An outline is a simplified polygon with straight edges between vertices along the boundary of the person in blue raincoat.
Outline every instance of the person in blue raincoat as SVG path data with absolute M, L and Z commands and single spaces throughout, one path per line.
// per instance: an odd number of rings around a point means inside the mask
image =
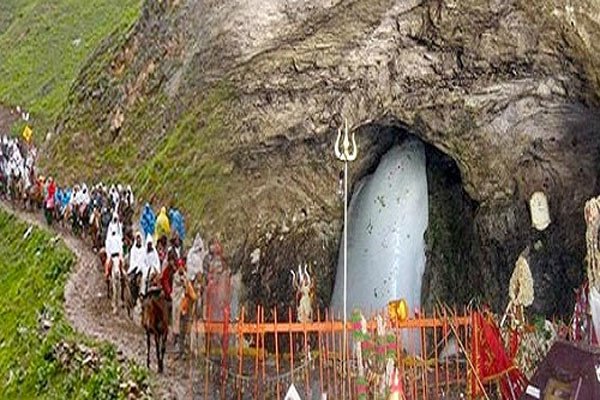
M 143 233 L 145 238 L 150 235 L 154 234 L 156 222 L 156 217 L 150 205 L 147 202 L 144 206 L 141 217 L 140 224 Z
M 183 242 L 185 238 L 185 227 L 184 220 L 183 216 L 179 210 L 175 208 L 171 208 L 168 214 L 170 222 L 171 228 L 177 232 L 179 239 Z

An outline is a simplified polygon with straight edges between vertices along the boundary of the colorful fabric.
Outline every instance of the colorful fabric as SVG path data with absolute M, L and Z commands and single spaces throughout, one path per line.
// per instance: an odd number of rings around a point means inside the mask
M 171 230 L 165 207 L 162 207 L 160 212 L 156 219 L 155 234 L 155 239 L 157 240 L 164 236 L 169 237 Z
M 594 333 L 593 324 L 591 317 L 587 310 L 590 309 L 589 284 L 586 280 L 581 287 L 576 290 L 576 299 L 573 316 L 571 330 L 571 340 L 577 342 L 583 342 L 589 344 L 591 343 L 596 344 L 597 340 Z
M 597 340 L 600 336 L 600 294 L 596 287 L 592 287 L 589 291 L 589 300 L 593 326 L 593 343 L 596 344 Z
M 172 229 L 176 231 L 182 242 L 185 238 L 185 229 L 184 220 L 183 216 L 179 210 L 173 208 L 169 210 L 169 221 Z
M 190 305 L 194 303 L 197 299 L 197 295 L 191 282 L 192 281 L 186 280 L 185 291 L 184 297 L 181 302 L 180 306 L 180 310 L 182 315 L 188 315 L 190 309 Z
M 144 206 L 141 217 L 140 222 L 141 229 L 144 234 L 144 239 L 150 235 L 154 234 L 156 222 L 156 218 L 154 213 L 150 205 L 147 202 Z
M 499 328 L 490 315 L 485 315 L 476 311 L 473 315 L 473 330 L 474 334 L 472 335 L 473 363 L 481 381 L 483 383 L 493 380 L 499 380 L 502 398 L 504 400 L 514 400 L 518 399 L 525 389 L 527 381 L 524 375 L 518 370 L 513 361 L 508 355 L 504 347 Z M 475 376 L 472 376 L 470 384 L 472 392 L 475 397 L 479 394 L 480 388 Z
M 171 297 L 173 290 L 173 275 L 174 273 L 171 267 L 166 267 L 163 271 L 160 279 L 163 290 L 167 299 L 171 299 Z

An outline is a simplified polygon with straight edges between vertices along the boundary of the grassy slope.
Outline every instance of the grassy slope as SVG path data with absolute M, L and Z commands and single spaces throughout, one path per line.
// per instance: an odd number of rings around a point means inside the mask
M 53 119 L 60 111 L 67 96 L 68 89 L 76 77 L 84 61 L 94 50 L 103 38 L 115 31 L 125 31 L 135 20 L 139 12 L 141 0 L 2 0 L 0 6 L 0 102 L 13 105 L 22 105 L 31 111 L 43 125 L 51 123 Z M 76 39 L 82 40 L 78 46 L 73 43 Z
M 147 140 L 156 134 L 156 126 L 160 126 L 160 119 L 147 110 L 166 100 L 159 95 L 137 102 L 118 137 L 108 145 L 106 135 L 94 135 L 95 128 L 87 111 L 93 108 L 82 108 L 83 117 L 77 121 L 85 126 L 85 141 L 78 135 L 61 135 L 57 137 L 48 153 L 53 155 L 43 167 L 47 173 L 60 176 L 62 181 L 72 184 L 81 180 L 107 180 L 111 182 L 130 182 L 139 198 L 151 202 L 156 209 L 163 204 L 179 206 L 186 218 L 186 226 L 190 232 L 199 232 L 203 218 L 209 215 L 213 218 L 224 212 L 222 200 L 226 199 L 228 186 L 237 179 L 231 172 L 231 167 L 221 161 L 223 149 L 219 139 L 227 124 L 223 117 L 226 109 L 236 96 L 230 83 L 220 82 L 215 87 L 199 96 L 198 104 L 188 110 L 168 132 L 158 140 Z M 79 148 L 83 145 L 96 149 L 93 153 Z M 213 201 L 208 203 L 209 196 Z
M 2 318 L 0 331 L 0 398 L 11 399 L 47 398 L 56 399 L 78 398 L 100 399 L 123 398 L 124 394 L 120 393 L 119 382 L 125 379 L 132 379 L 142 385 L 146 385 L 146 373 L 132 365 L 121 366 L 116 360 L 113 349 L 107 346 L 96 349 L 102 356 L 101 367 L 95 372 L 78 367 L 67 369 L 52 358 L 52 348 L 60 341 L 71 343 L 80 343 L 84 340 L 75 333 L 65 320 L 62 307 L 64 286 L 68 272 L 74 261 L 72 254 L 59 241 L 55 246 L 51 242 L 51 237 L 48 233 L 35 229 L 27 240 L 23 240 L 23 234 L 28 227 L 0 210 L 0 299 L 0 314 Z M 53 325 L 47 334 L 40 333 L 38 315 L 43 309 L 53 318 Z

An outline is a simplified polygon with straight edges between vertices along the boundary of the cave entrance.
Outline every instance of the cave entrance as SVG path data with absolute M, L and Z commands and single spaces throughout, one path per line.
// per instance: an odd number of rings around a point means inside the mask
M 458 167 L 450 157 L 405 131 L 396 127 L 368 126 L 361 134 L 368 142 L 362 146 L 361 164 L 352 173 L 352 189 L 349 195 L 348 264 L 348 313 L 357 307 L 363 310 L 379 310 L 385 308 L 389 301 L 404 298 L 412 309 L 424 307 L 429 312 L 437 301 L 453 304 L 465 304 L 477 294 L 477 277 L 473 276 L 471 243 L 474 233 L 473 218 L 476 206 L 464 192 Z M 343 238 L 340 245 L 336 276 L 331 305 L 336 310 L 343 310 Z

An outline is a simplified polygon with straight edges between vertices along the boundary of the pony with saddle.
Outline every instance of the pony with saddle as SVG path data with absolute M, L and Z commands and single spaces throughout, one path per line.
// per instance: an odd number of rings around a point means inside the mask
M 147 355 L 147 367 L 150 368 L 151 335 L 153 336 L 155 345 L 158 368 L 159 373 L 163 372 L 165 352 L 169 326 L 168 309 L 168 304 L 165 295 L 160 287 L 152 287 L 142 301 L 142 324 L 146 333 Z

